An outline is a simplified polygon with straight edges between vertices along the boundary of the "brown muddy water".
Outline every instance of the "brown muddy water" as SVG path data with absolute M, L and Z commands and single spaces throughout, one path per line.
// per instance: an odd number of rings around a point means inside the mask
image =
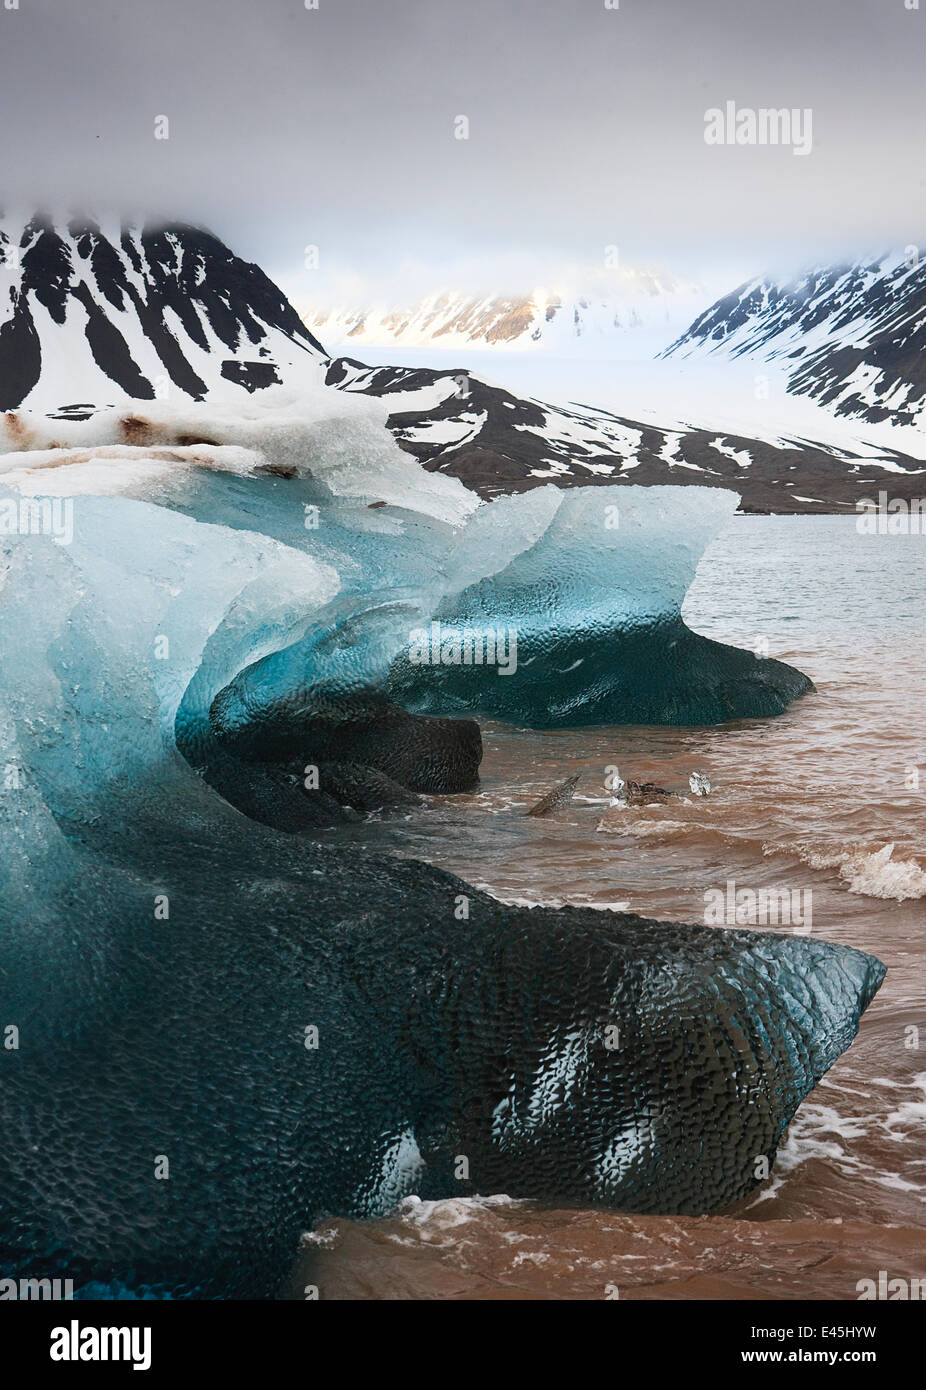
M 331 1222 L 309 1234 L 294 1290 L 313 1284 L 329 1299 L 858 1298 L 860 1280 L 926 1278 L 926 535 L 861 536 L 852 517 L 736 518 L 705 555 L 683 611 L 689 626 L 709 636 L 781 658 L 809 673 L 818 688 L 778 719 L 704 728 L 597 728 L 543 733 L 481 721 L 485 746 L 481 785 L 471 797 L 437 798 L 406 819 L 372 821 L 331 836 L 432 862 L 508 901 L 622 906 L 655 918 L 704 922 L 713 890 L 788 890 L 802 919 L 768 929 L 807 932 L 872 952 L 890 968 L 885 983 L 863 1020 L 858 1039 L 799 1109 L 767 1183 L 732 1212 L 697 1219 L 582 1211 L 552 1211 L 497 1195 L 427 1204 L 407 1196 L 392 1217 L 372 1223 Z M 706 771 L 714 787 L 711 797 L 630 810 L 609 807 L 606 779 L 615 766 L 623 777 L 685 791 L 690 770 Z M 579 772 L 576 798 L 546 819 L 525 818 L 524 811 L 555 783 Z

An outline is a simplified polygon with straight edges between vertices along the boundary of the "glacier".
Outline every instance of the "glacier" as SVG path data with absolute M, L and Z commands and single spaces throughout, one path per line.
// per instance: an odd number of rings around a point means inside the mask
M 643 1211 L 714 1212 L 754 1190 L 757 1156 L 770 1160 L 796 1107 L 849 1044 L 885 970 L 872 956 L 809 938 L 651 922 L 629 914 L 509 906 L 433 867 L 330 847 L 288 811 L 303 794 L 292 778 L 320 724 L 373 755 L 428 739 L 445 775 L 473 775 L 479 726 L 445 714 L 477 699 L 455 667 L 447 696 L 402 662 L 410 629 L 441 614 L 521 624 L 530 680 L 518 697 L 535 710 L 553 694 L 561 711 L 596 695 L 586 673 L 544 669 L 545 614 L 563 659 L 648 635 L 651 653 L 676 615 L 702 546 L 730 512 L 722 494 L 620 496 L 620 526 L 602 537 L 594 527 L 608 490 L 534 493 L 483 505 L 456 480 L 427 473 L 395 447 L 371 410 L 333 412 L 328 397 L 314 415 L 307 403 L 133 415 L 127 443 L 124 411 L 70 422 L 23 421 L 29 446 L 0 456 L 0 499 L 57 496 L 74 500 L 71 543 L 35 532 L 0 534 L 0 596 L 4 657 L 0 674 L 0 1036 L 4 1176 L 0 1188 L 0 1250 L 6 1275 L 73 1277 L 81 1296 L 273 1297 L 284 1287 L 302 1233 L 322 1214 L 380 1215 L 410 1189 L 427 1199 L 490 1192 Z M 605 1040 L 614 1024 L 624 1040 L 616 1051 Z

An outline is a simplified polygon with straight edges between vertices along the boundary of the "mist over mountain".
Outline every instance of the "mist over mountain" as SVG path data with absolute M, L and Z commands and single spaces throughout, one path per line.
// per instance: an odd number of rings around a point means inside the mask
M 465 290 L 436 290 L 411 303 L 390 303 L 371 292 L 367 301 L 326 306 L 315 300 L 298 301 L 305 324 L 331 345 L 385 347 L 481 350 L 514 349 L 560 356 L 655 355 L 705 307 L 712 296 L 703 285 L 678 281 L 667 273 L 626 267 L 604 274 L 597 267 L 572 275 L 562 288 L 538 287 L 531 291 L 484 293 Z
M 0 411 L 80 418 L 128 402 L 242 402 L 283 390 L 291 401 L 320 388 L 379 400 L 392 438 L 428 471 L 450 475 L 484 498 L 545 486 L 699 484 L 738 492 L 746 510 L 790 512 L 844 510 L 885 484 L 902 497 L 922 490 L 922 459 L 910 443 L 926 390 L 918 361 L 925 271 L 895 261 L 818 271 L 783 286 L 759 279 L 703 310 L 704 287 L 623 269 L 612 287 L 584 294 L 541 291 L 522 297 L 434 295 L 410 311 L 298 311 L 260 268 L 239 258 L 212 233 L 184 223 L 134 225 L 71 219 L 60 223 L 38 213 L 24 224 L 0 223 L 0 275 L 7 281 L 0 335 Z M 705 392 L 692 411 L 664 390 L 655 410 L 643 410 L 632 395 L 625 362 L 636 357 L 662 389 L 667 359 L 707 359 L 718 367 L 724 357 L 785 364 L 789 391 L 816 401 L 811 430 L 796 425 L 785 408 L 772 419 L 755 413 L 724 421 Z M 472 366 L 491 362 L 496 349 L 567 362 L 584 378 L 583 362 L 613 363 L 615 384 L 603 409 L 592 383 L 578 401 L 553 393 L 554 404 L 508 388 Z M 384 341 L 400 354 L 413 345 L 434 366 L 376 365 L 331 350 L 344 336 L 357 346 Z M 890 427 L 873 440 L 826 428 L 838 415 Z
M 751 357 L 760 362 L 778 362 L 785 368 L 791 393 L 807 396 L 832 409 L 836 415 L 877 423 L 921 426 L 926 408 L 926 263 L 914 246 L 902 254 L 813 269 L 786 282 L 757 277 L 714 303 L 666 350 L 666 356 Z

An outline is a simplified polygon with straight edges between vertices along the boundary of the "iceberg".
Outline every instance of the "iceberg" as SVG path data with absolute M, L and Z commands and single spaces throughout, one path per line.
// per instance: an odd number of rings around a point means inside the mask
M 159 425 L 159 441 L 128 446 L 94 420 L 95 440 L 39 440 L 55 457 L 19 450 L 0 459 L 0 499 L 50 495 L 74 498 L 70 543 L 40 532 L 0 534 L 0 598 L 5 658 L 0 673 L 0 1036 L 0 1117 L 4 1138 L 0 1241 L 7 1276 L 73 1278 L 81 1296 L 272 1297 L 284 1287 L 302 1233 L 322 1214 L 380 1215 L 411 1189 L 428 1199 L 490 1192 L 659 1212 L 715 1212 L 751 1191 L 798 1104 L 851 1041 L 885 968 L 864 953 L 812 939 L 651 922 L 625 913 L 511 907 L 435 868 L 330 847 L 292 810 L 306 799 L 289 777 L 325 718 L 329 751 L 350 734 L 357 763 L 333 757 L 332 788 L 364 774 L 373 792 L 430 744 L 451 774 L 479 766 L 476 724 L 406 712 L 397 697 L 409 627 L 443 615 L 511 620 L 540 660 L 545 606 L 568 665 L 592 649 L 644 632 L 650 644 L 681 598 L 706 536 L 723 521 L 717 498 L 620 497 L 624 550 L 593 532 L 603 496 L 536 494 L 473 507 L 452 481 L 431 477 L 380 437 L 347 482 L 339 466 L 326 471 L 317 423 L 283 425 L 269 442 L 212 414 L 189 443 L 190 420 Z M 549 703 L 549 670 L 517 698 Z M 340 437 L 359 449 L 369 430 L 345 418 Z M 461 676 L 447 703 L 476 700 Z M 556 685 L 562 709 L 583 687 Z
M 405 706 L 422 711 L 473 711 L 539 728 L 604 723 L 704 724 L 780 714 L 792 700 L 813 688 L 807 677 L 783 663 L 712 641 L 691 631 L 681 619 L 681 607 L 705 548 L 733 516 L 738 501 L 731 493 L 708 488 L 594 486 L 564 490 L 551 486 L 488 503 L 470 518 L 458 544 L 458 560 L 436 614 L 443 636 L 440 655 L 424 662 L 408 651 L 398 659 L 390 678 L 390 693 Z M 492 663 L 454 652 L 451 633 L 493 634 L 504 655 Z
M 101 410 L 86 420 L 0 419 L 0 436 L 20 446 L 0 459 L 0 477 L 21 491 L 120 493 L 211 523 L 263 533 L 332 567 L 340 579 L 336 605 L 306 612 L 305 634 L 287 655 L 281 643 L 252 677 L 238 675 L 238 697 L 247 684 L 265 722 L 273 699 L 291 710 L 296 689 L 379 690 L 408 711 L 432 716 L 478 713 L 538 728 L 600 723 L 701 724 L 775 715 L 813 686 L 805 675 L 781 662 L 706 639 L 685 626 L 680 611 L 703 551 L 736 511 L 736 496 L 716 488 L 582 486 L 564 489 L 549 485 L 484 503 L 457 480 L 427 471 L 388 437 L 381 403 L 318 388 L 315 395 L 268 391 L 260 406 L 153 406 L 143 414 Z M 452 636 L 433 659 L 414 661 L 416 643 L 435 621 Z M 504 660 L 467 660 L 466 641 L 453 642 L 456 632 L 483 646 L 502 643 Z

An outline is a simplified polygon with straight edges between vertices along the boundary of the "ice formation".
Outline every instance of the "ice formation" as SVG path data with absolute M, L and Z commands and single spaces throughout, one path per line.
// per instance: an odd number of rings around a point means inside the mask
M 219 406 L 100 412 L 81 422 L 3 416 L 0 440 L 19 447 L 0 459 L 0 476 L 22 494 L 120 493 L 189 515 L 199 521 L 268 535 L 331 566 L 340 578 L 337 604 L 306 612 L 305 634 L 298 647 L 255 672 L 264 703 L 296 681 L 334 689 L 384 686 L 404 706 L 427 713 L 480 712 L 540 727 L 588 722 L 702 723 L 779 713 L 811 684 L 793 668 L 700 638 L 681 622 L 680 607 L 704 549 L 736 509 L 733 494 L 710 488 L 545 487 L 483 503 L 458 480 L 428 472 L 388 439 L 381 404 L 319 388 L 315 396 L 268 392 L 245 410 Z M 452 640 L 415 663 L 414 642 L 436 620 Z M 452 639 L 459 629 L 484 647 L 483 661 L 455 651 Z M 499 643 L 510 659 L 497 660 Z
M 371 682 L 397 685 L 410 627 L 443 612 L 524 622 L 529 656 L 547 620 L 571 666 L 577 626 L 582 660 L 642 625 L 655 643 L 663 616 L 676 613 L 701 547 L 729 510 L 722 495 L 621 495 L 621 528 L 604 538 L 594 528 L 608 497 L 547 491 L 482 507 L 458 482 L 427 473 L 394 446 L 369 412 L 318 415 L 280 401 L 272 413 L 202 410 L 60 423 L 19 421 L 32 448 L 0 457 L 0 502 L 13 501 L 0 542 L 4 660 L 0 685 L 0 819 L 3 1070 L 0 1105 L 6 1179 L 0 1188 L 0 1243 L 7 1275 L 59 1273 L 87 1292 L 269 1297 L 283 1285 L 301 1233 L 322 1213 L 380 1214 L 413 1183 L 425 1199 L 461 1195 L 454 1156 L 472 1157 L 462 1195 L 491 1192 L 664 1211 L 715 1211 L 754 1187 L 756 1154 L 770 1157 L 796 1105 L 849 1043 L 884 970 L 870 956 L 817 941 L 651 923 L 621 914 L 509 907 L 423 864 L 355 857 L 247 818 L 195 772 L 198 750 L 271 727 L 321 699 L 350 713 Z M 70 540 L 17 524 L 23 496 L 73 502 Z M 625 1042 L 612 1051 L 603 1036 L 615 1021 Z M 454 913 L 462 890 L 471 904 L 465 925 Z M 574 707 L 591 689 L 573 672 Z

